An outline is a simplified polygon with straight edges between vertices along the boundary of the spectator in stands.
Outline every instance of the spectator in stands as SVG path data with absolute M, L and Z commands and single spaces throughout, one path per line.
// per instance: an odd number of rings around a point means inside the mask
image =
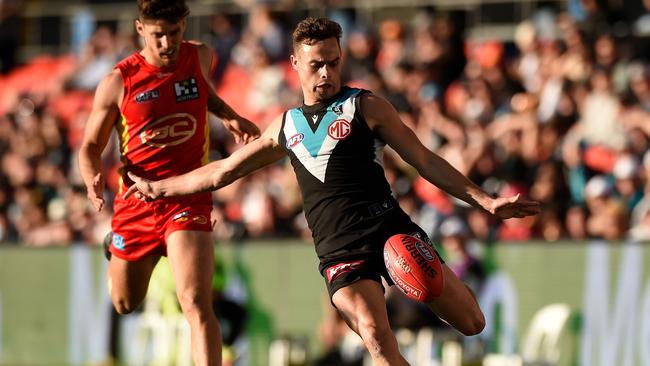
M 22 0 L 5 0 L 0 2 L 0 74 L 8 74 L 17 64 L 17 56 L 21 34 L 22 24 L 19 16 L 22 6 L 23 8 Z
M 587 220 L 587 231 L 590 237 L 614 241 L 622 239 L 627 231 L 628 219 L 628 212 L 624 204 L 613 197 L 614 191 L 613 185 L 606 176 L 598 175 L 590 179 L 585 188 L 586 201 L 590 214 Z
M 400 21 L 393 19 L 387 19 L 380 24 L 379 29 L 379 36 L 380 40 L 378 53 L 376 59 L 376 66 L 379 72 L 382 73 L 389 71 L 394 67 L 398 66 L 407 56 L 408 52 L 406 52 L 406 31 Z
M 567 233 L 569 239 L 580 241 L 586 240 L 588 236 L 587 233 L 587 212 L 585 208 L 579 205 L 575 205 L 568 208 L 565 219 L 565 226 Z
M 284 35 L 283 30 L 278 21 L 274 18 L 268 5 L 263 3 L 259 3 L 254 5 L 250 11 L 246 31 L 251 36 L 262 46 L 272 62 L 276 62 L 284 58 L 287 51 L 287 47 Z
M 367 84 L 371 74 L 376 73 L 375 61 L 377 52 L 376 49 L 376 43 L 369 30 L 360 27 L 351 31 L 348 37 L 348 41 L 346 46 L 342 77 L 345 82 Z
M 642 164 L 642 171 L 640 175 L 645 178 L 644 194 L 642 198 L 635 207 L 631 214 L 631 218 L 629 234 L 630 238 L 634 240 L 646 241 L 650 240 L 650 195 L 648 194 L 650 191 L 650 151 L 645 153 Z
M 481 262 L 475 255 L 482 249 L 476 247 L 470 248 L 470 233 L 466 223 L 460 216 L 452 216 L 445 219 L 441 224 L 439 230 L 442 245 L 445 255 L 445 261 L 453 272 L 477 294 L 480 293 L 483 283 L 487 274 Z M 474 245 L 479 245 L 475 241 Z
M 84 49 L 79 61 L 78 67 L 74 71 L 71 77 L 70 83 L 72 88 L 93 91 L 105 75 L 111 71 L 118 60 L 117 55 L 115 33 L 109 28 L 103 25 L 97 29 Z
M 231 54 L 233 49 L 239 40 L 239 35 L 233 24 L 229 15 L 219 12 L 210 19 L 210 31 L 209 29 L 210 44 L 214 50 L 216 55 L 216 65 L 212 78 L 215 84 L 219 84 L 230 62 Z
M 613 174 L 615 181 L 615 192 L 618 199 L 622 201 L 628 212 L 632 212 L 635 207 L 643 197 L 643 189 L 638 174 L 640 166 L 636 158 L 629 154 L 625 154 L 619 156 L 613 168 L 612 174 Z
M 540 72 L 540 57 L 539 52 L 540 44 L 537 38 L 535 26 L 530 22 L 526 21 L 518 25 L 515 32 L 515 42 L 519 51 L 519 56 L 514 62 L 515 72 L 517 77 L 520 81 L 525 90 L 531 93 L 537 93 L 540 91 L 542 82 Z
M 251 50 L 251 61 L 247 70 L 251 77 L 252 85 L 248 97 L 248 106 L 251 111 L 259 114 L 264 113 L 275 115 L 279 112 L 280 99 L 284 88 L 283 75 L 283 71 L 279 65 L 271 62 L 270 56 L 267 51 L 260 43 L 256 43 Z
M 537 220 L 529 237 L 547 239 L 560 235 L 579 240 L 585 237 L 585 224 L 594 213 L 585 207 L 585 184 L 596 173 L 615 177 L 616 195 L 632 182 L 634 194 L 626 196 L 626 212 L 629 216 L 649 175 L 643 172 L 631 180 L 614 167 L 623 154 L 639 162 L 650 147 L 650 67 L 643 38 L 620 38 L 613 32 L 612 13 L 597 1 L 587 1 L 580 12 L 551 14 L 553 22 L 542 23 L 536 18 L 517 27 L 512 51 L 502 42 L 478 42 L 464 38 L 463 20 L 451 15 L 419 8 L 412 23 L 391 17 L 372 28 L 355 8 L 345 12 L 350 31 L 345 46 L 345 79 L 353 80 L 387 98 L 398 110 L 402 119 L 413 128 L 427 146 L 449 159 L 459 169 L 492 193 L 499 192 L 501 181 L 513 177 L 531 187 L 530 196 L 547 203 L 548 220 Z M 63 223 L 73 240 L 103 236 L 81 226 L 103 227 L 103 217 L 71 221 L 69 212 L 84 216 L 72 197 L 80 180 L 72 157 L 78 147 L 92 97 L 91 92 L 64 90 L 61 79 L 68 80 L 67 86 L 92 90 L 93 86 L 77 85 L 75 79 L 93 84 L 93 77 L 77 76 L 85 73 L 99 75 L 117 59 L 139 46 L 133 32 L 115 34 L 103 24 L 98 24 L 94 36 L 88 41 L 86 61 L 65 57 L 39 58 L 3 77 L 0 129 L 0 219 L 4 221 L 3 240 L 30 241 L 24 228 L 35 224 L 23 213 L 33 209 L 42 218 L 39 229 Z M 223 81 L 220 87 L 230 88 L 235 109 L 249 110 L 248 101 L 263 101 L 253 113 L 275 115 L 275 110 L 300 103 L 296 81 L 281 61 L 286 51 L 286 29 L 279 19 L 292 17 L 259 4 L 242 26 L 234 14 L 217 13 L 207 24 L 199 22 L 200 32 L 209 37 L 218 57 L 214 79 Z M 272 183 L 265 188 L 265 230 L 252 230 L 263 236 L 308 235 L 303 217 L 295 207 L 296 195 L 279 193 Z M 411 192 L 416 199 L 406 198 L 415 217 L 422 217 L 431 230 L 454 209 L 454 203 L 424 188 L 401 163 L 391 167 L 402 192 Z M 263 179 L 282 180 L 286 173 L 280 170 L 250 178 L 229 193 L 215 193 L 216 210 L 224 221 L 216 224 L 221 237 L 245 235 L 240 197 L 266 184 Z M 22 4 L 17 0 L 1 2 L 3 22 L 0 31 L 3 53 L 13 54 L 11 42 L 17 39 L 14 20 L 5 18 Z M 469 211 L 468 220 L 473 233 L 488 237 L 494 227 L 480 213 Z M 213 128 L 213 145 L 223 146 L 221 157 L 232 153 L 234 144 L 222 140 L 221 132 Z M 646 18 L 639 12 L 630 15 L 636 31 L 643 31 Z M 112 139 L 107 164 L 114 165 L 120 161 Z M 632 227 L 639 225 L 641 214 L 632 214 Z M 60 202 L 64 202 L 66 217 L 60 221 Z M 108 177 L 109 186 L 117 188 L 116 179 Z M 557 26 L 554 39 L 547 25 Z M 2 59 L 3 71 L 13 63 Z M 3 37 L 9 25 L 11 37 Z

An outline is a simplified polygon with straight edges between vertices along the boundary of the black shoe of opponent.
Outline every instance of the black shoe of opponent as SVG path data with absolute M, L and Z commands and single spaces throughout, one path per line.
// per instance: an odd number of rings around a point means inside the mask
M 112 232 L 108 232 L 103 241 L 103 246 L 104 256 L 110 261 L 112 254 L 109 249 L 112 242 L 112 237 L 113 233 Z

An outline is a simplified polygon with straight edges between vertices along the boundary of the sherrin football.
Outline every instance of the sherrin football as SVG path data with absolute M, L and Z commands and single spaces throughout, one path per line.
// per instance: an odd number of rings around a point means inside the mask
M 397 234 L 392 236 L 386 241 L 383 252 L 385 265 L 389 275 L 397 287 L 409 297 L 420 302 L 430 302 L 441 294 L 444 286 L 444 278 L 442 265 L 440 260 L 431 246 L 423 241 L 413 236 L 404 234 Z

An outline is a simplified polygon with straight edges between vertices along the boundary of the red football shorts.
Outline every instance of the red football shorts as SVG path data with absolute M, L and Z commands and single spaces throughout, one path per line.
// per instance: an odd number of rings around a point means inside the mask
M 114 203 L 114 215 L 112 219 L 112 229 L 113 233 L 112 242 L 109 249 L 112 254 L 127 261 L 136 261 L 150 254 L 157 254 L 166 256 L 166 238 L 175 231 L 212 231 L 211 215 L 212 205 L 210 195 L 200 194 L 193 196 L 170 200 L 162 200 L 146 203 L 138 200 L 132 196 L 125 200 L 118 196 Z

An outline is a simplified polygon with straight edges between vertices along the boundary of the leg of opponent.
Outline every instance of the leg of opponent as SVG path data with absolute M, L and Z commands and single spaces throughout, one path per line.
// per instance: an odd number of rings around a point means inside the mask
M 397 341 L 389 325 L 384 297 L 381 285 L 376 281 L 364 279 L 353 283 L 336 291 L 331 299 L 348 325 L 361 337 L 373 360 L 375 365 L 379 366 L 384 365 L 396 366 L 408 364 L 399 352 Z
M 214 252 L 210 232 L 194 231 L 176 231 L 167 236 L 167 252 L 176 285 L 177 295 L 183 312 L 191 327 L 191 340 L 194 363 L 198 366 L 208 366 L 221 365 L 221 335 L 219 325 L 212 307 L 212 277 L 214 269 Z
M 160 257 L 159 255 L 152 254 L 136 261 L 127 261 L 113 255 L 110 260 L 108 267 L 108 273 L 109 289 L 115 309 L 119 314 L 127 314 L 133 311 L 142 303 L 147 291 L 150 278 L 153 270 Z
M 427 304 L 437 315 L 463 334 L 468 336 L 477 334 L 481 332 L 485 326 L 485 318 L 471 290 L 463 283 L 459 280 L 446 264 L 443 264 L 445 282 L 442 294 L 432 302 Z

